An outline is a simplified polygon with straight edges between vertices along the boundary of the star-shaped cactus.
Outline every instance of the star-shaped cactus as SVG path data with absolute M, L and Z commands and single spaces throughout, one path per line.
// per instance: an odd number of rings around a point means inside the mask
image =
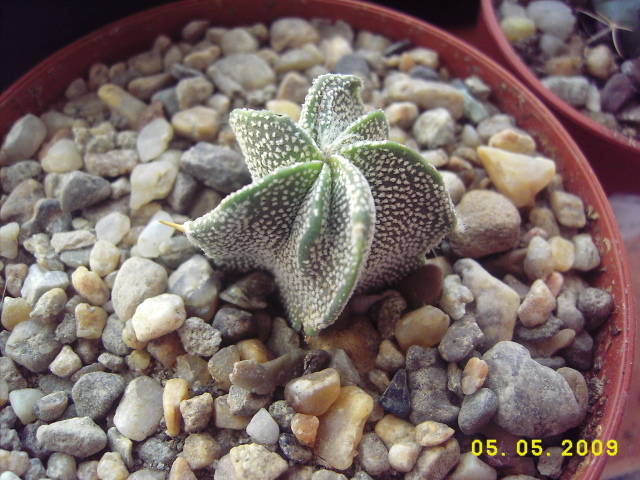
M 417 153 L 388 139 L 388 124 L 381 110 L 366 114 L 359 92 L 361 84 L 357 77 L 330 74 L 318 77 L 309 91 L 297 125 L 288 117 L 265 111 L 238 109 L 231 113 L 230 120 L 253 180 L 251 184 L 229 195 L 210 213 L 184 224 L 184 230 L 191 242 L 202 249 L 219 267 L 236 270 L 264 269 L 273 273 L 291 324 L 310 335 L 330 325 L 336 320 L 354 291 L 364 291 L 392 283 L 423 263 L 427 252 L 438 244 L 454 225 L 454 210 L 439 173 Z

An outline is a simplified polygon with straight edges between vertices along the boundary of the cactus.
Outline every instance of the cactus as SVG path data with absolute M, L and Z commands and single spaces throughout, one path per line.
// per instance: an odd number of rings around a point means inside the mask
M 272 272 L 292 326 L 311 335 L 330 325 L 337 319 L 353 292 L 377 288 L 393 282 L 424 263 L 426 253 L 438 244 L 455 224 L 454 209 L 438 172 L 417 153 L 388 139 L 388 124 L 382 111 L 366 113 L 359 92 L 361 84 L 357 77 L 329 74 L 317 78 L 307 96 L 297 125 L 288 117 L 265 111 L 238 109 L 231 112 L 230 121 L 252 177 L 252 183 L 226 197 L 213 211 L 182 226 L 188 238 L 220 267 L 238 271 L 262 269 Z

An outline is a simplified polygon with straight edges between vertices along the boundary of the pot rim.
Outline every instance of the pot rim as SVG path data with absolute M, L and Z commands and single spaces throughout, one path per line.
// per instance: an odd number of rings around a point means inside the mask
M 509 68 L 513 69 L 526 85 L 563 115 L 567 116 L 580 127 L 607 141 L 614 143 L 627 151 L 636 155 L 640 158 L 640 141 L 634 139 L 608 128 L 583 114 L 543 85 L 540 80 L 523 60 L 506 38 L 501 29 L 492 0 L 481 0 L 480 21 L 484 21 L 488 28 L 488 32 L 492 37 L 501 53 L 505 59 Z
M 592 203 L 600 214 L 597 229 L 617 254 L 610 256 L 610 266 L 616 274 L 611 284 L 619 283 L 620 295 L 616 303 L 616 314 L 620 315 L 622 330 L 618 336 L 624 340 L 620 348 L 621 357 L 629 362 L 607 378 L 617 388 L 612 392 L 613 401 L 606 401 L 605 421 L 599 423 L 599 434 L 611 439 L 621 421 L 621 413 L 629 391 L 635 329 L 634 318 L 634 298 L 629 288 L 630 280 L 623 244 L 608 201 L 591 167 L 578 147 L 559 121 L 542 102 L 513 75 L 483 53 L 448 33 L 421 20 L 389 8 L 354 0 L 266 0 L 261 7 L 266 10 L 260 21 L 267 23 L 283 16 L 322 17 L 334 20 L 343 19 L 350 24 L 358 23 L 375 25 L 370 30 L 379 33 L 396 25 L 402 26 L 404 35 L 416 37 L 423 34 L 460 54 L 459 59 L 481 65 L 480 74 L 500 77 L 500 83 L 493 85 L 494 89 L 502 88 L 513 89 L 518 95 L 518 103 L 530 104 L 534 115 L 548 125 L 550 131 L 559 136 L 568 156 L 576 160 L 570 173 L 578 175 L 580 181 L 587 184 Z M 238 7 L 256 0 L 183 0 L 145 10 L 106 25 L 64 47 L 42 61 L 12 84 L 0 97 L 0 134 L 4 134 L 13 122 L 26 113 L 40 113 L 59 99 L 63 91 L 54 95 L 38 79 L 54 75 L 65 62 L 84 54 L 79 63 L 86 66 L 73 68 L 86 75 L 90 63 L 97 61 L 90 48 L 116 37 L 121 29 L 131 28 L 148 29 L 153 20 L 174 14 L 179 17 L 189 10 L 190 19 L 203 18 L 202 12 L 233 6 Z M 607 458 L 592 456 L 581 462 L 574 478 L 582 480 L 598 480 Z M 126 55 L 150 47 L 147 41 L 146 47 L 132 44 L 118 45 L 118 61 Z M 252 20 L 242 17 L 232 22 L 218 21 L 219 26 L 249 24 Z M 520 115 L 511 112 L 518 120 L 532 113 L 520 111 Z M 23 90 L 29 93 L 31 102 L 21 98 L 13 99 L 24 95 Z M 156 36 L 161 33 L 172 34 L 176 32 L 154 30 Z M 101 55 L 102 62 L 112 60 Z M 321 7 L 322 15 L 314 13 Z M 365 26 L 358 26 L 359 29 L 370 29 Z M 376 22 L 377 15 L 384 19 Z M 435 47 L 441 54 L 440 47 Z

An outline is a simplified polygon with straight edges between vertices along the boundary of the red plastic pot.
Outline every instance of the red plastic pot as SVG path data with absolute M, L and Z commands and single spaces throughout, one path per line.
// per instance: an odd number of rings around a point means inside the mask
M 635 325 L 633 300 L 623 246 L 610 206 L 590 166 L 575 143 L 548 109 L 514 77 L 483 54 L 452 36 L 415 18 L 381 7 L 349 0 L 284 0 L 257 2 L 253 0 L 187 0 L 152 9 L 111 24 L 79 40 L 53 55 L 25 75 L 0 96 L 0 135 L 4 135 L 13 122 L 27 112 L 40 113 L 60 97 L 71 80 L 86 73 L 94 62 L 112 62 L 148 48 L 158 33 L 165 33 L 175 36 L 186 22 L 195 18 L 209 18 L 217 25 L 234 25 L 268 22 L 283 16 L 322 17 L 345 20 L 356 28 L 374 31 L 395 39 L 409 39 L 413 44 L 432 48 L 439 51 L 443 62 L 453 75 L 463 77 L 473 74 L 479 74 L 496 92 L 494 100 L 500 109 L 516 117 L 519 126 L 532 133 L 545 154 L 556 160 L 568 190 L 581 196 L 584 201 L 597 215 L 590 229 L 602 253 L 603 269 L 592 277 L 595 285 L 610 290 L 614 297 L 616 308 L 609 323 L 597 336 L 597 356 L 600 369 L 596 374 L 602 381 L 604 392 L 585 429 L 586 438 L 610 439 L 615 437 L 629 389 Z M 571 462 L 562 479 L 594 480 L 599 479 L 607 457 L 588 456 L 582 461 Z
M 494 7 L 493 0 L 481 0 L 481 10 L 476 34 L 483 39 L 483 51 L 513 72 L 540 98 L 555 112 L 585 153 L 607 193 L 622 192 L 633 192 L 640 193 L 640 142 L 607 128 L 584 115 L 546 88 L 514 49 L 502 32 Z

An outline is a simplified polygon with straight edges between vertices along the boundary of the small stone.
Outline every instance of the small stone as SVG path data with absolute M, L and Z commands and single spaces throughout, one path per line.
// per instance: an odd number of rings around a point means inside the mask
M 568 55 L 558 55 L 546 60 L 544 64 L 544 72 L 551 76 L 568 76 L 579 75 L 582 71 L 584 61 L 581 55 L 566 54 Z
M 574 107 L 580 107 L 584 106 L 587 100 L 590 84 L 588 80 L 583 76 L 550 76 L 545 78 L 541 79 L 541 83 L 555 94 Z
M 470 259 L 460 259 L 454 265 L 454 271 L 460 275 L 463 283 L 472 293 L 475 299 L 475 307 L 472 313 L 478 325 L 485 335 L 485 346 L 490 346 L 502 340 L 510 340 L 513 335 L 513 330 L 520 302 L 520 298 L 516 292 L 498 279 L 492 276 L 476 262 Z
M 172 222 L 173 218 L 166 211 L 159 210 L 150 218 L 147 224 L 143 229 L 138 236 L 136 246 L 136 253 L 140 256 L 150 258 L 156 258 L 160 256 L 160 245 L 164 242 L 168 241 L 176 230 L 160 222 Z
M 398 75 L 388 87 L 388 99 L 391 101 L 410 101 L 415 102 L 418 107 L 425 110 L 440 108 L 440 107 L 448 110 L 454 120 L 461 118 L 464 112 L 464 96 L 461 91 L 445 83 L 414 78 L 404 75 Z
M 314 446 L 316 440 L 317 432 L 319 425 L 319 420 L 316 416 L 297 413 L 291 418 L 291 430 L 301 445 L 312 447 Z
M 211 325 L 220 332 L 225 343 L 232 343 L 255 335 L 256 331 L 256 326 L 251 313 L 231 307 L 222 307 L 216 313 Z
M 419 345 L 425 347 L 431 347 L 439 344 L 447 330 L 449 323 L 449 317 L 436 307 L 427 305 L 404 315 L 396 325 L 395 330 L 395 336 L 401 348 L 406 351 L 412 345 Z
M 38 419 L 42 420 L 44 422 L 51 422 L 59 418 L 64 412 L 68 404 L 68 397 L 66 392 L 60 391 L 56 391 L 40 398 L 36 403 L 34 411 Z
M 541 325 L 546 322 L 553 311 L 556 307 L 556 301 L 552 293 L 547 286 L 544 281 L 540 279 L 536 279 L 533 283 L 529 291 L 518 309 L 518 316 L 522 324 L 528 328 L 533 328 Z
M 16 121 L 11 127 L 9 131 L 6 135 L 1 149 L 8 161 L 22 160 L 30 158 L 36 153 L 45 138 L 47 134 L 47 128 L 44 122 L 35 115 L 28 113 Z
M 587 233 L 584 233 L 573 236 L 572 241 L 574 245 L 575 257 L 573 264 L 573 269 L 584 272 L 590 271 L 596 268 L 600 265 L 600 254 L 595 244 L 591 235 Z
M 31 160 L 23 160 L 6 167 L 0 169 L 0 184 L 5 193 L 11 192 L 14 188 L 24 180 L 37 177 L 43 171 L 40 165 L 37 161 Z
M 405 477 L 406 480 L 420 480 L 426 478 L 441 479 L 445 478 L 448 472 L 458 463 L 460 456 L 460 447 L 457 440 L 452 438 L 443 445 L 424 449 L 418 458 L 415 467 Z
M 607 80 L 616 69 L 615 56 L 608 45 L 602 44 L 591 48 L 587 48 L 585 54 L 585 62 L 587 70 L 592 76 L 602 80 Z
M 285 115 L 292 119 L 295 122 L 297 122 L 300 116 L 301 111 L 301 107 L 299 105 L 288 100 L 281 100 L 277 99 L 268 101 L 266 105 L 267 110 L 283 115 Z
M 349 468 L 356 453 L 356 449 L 362 437 L 363 427 L 373 408 L 373 399 L 365 392 L 356 386 L 348 386 L 341 389 L 338 398 L 321 418 L 316 440 L 315 452 L 331 467 L 342 470 Z
M 551 192 L 550 200 L 551 206 L 556 218 L 561 225 L 571 228 L 583 228 L 586 224 L 586 217 L 584 211 L 584 206 L 582 200 L 576 195 L 558 190 Z
M 54 374 L 60 377 L 67 377 L 71 375 L 80 368 L 82 367 L 82 362 L 80 358 L 69 345 L 64 345 L 58 354 L 49 366 L 49 370 Z
M 64 138 L 59 140 L 48 149 L 46 155 L 41 159 L 42 169 L 46 172 L 65 173 L 83 168 L 83 161 L 74 141 L 68 138 Z
M 155 93 L 165 87 L 172 82 L 173 79 L 169 73 L 162 73 L 140 77 L 134 79 L 128 83 L 127 88 L 128 91 L 141 100 L 148 101 L 153 95 Z M 140 121 L 141 124 L 144 124 L 144 121 Z
M 413 125 L 418 115 L 418 109 L 416 105 L 408 100 L 404 102 L 394 102 L 387 106 L 385 110 L 385 115 L 389 122 L 390 126 L 397 126 L 404 129 L 407 129 Z
M 444 424 L 432 421 L 426 421 L 417 425 L 415 429 L 415 439 L 418 444 L 425 447 L 431 447 L 439 445 L 445 442 L 451 438 L 455 432 L 452 428 Z
M 49 458 L 47 462 L 47 468 L 46 473 L 48 477 L 61 480 L 74 480 L 76 477 L 76 471 L 77 467 L 76 462 L 73 456 L 64 453 L 54 452 Z
M 300 48 L 290 49 L 283 53 L 274 60 L 274 71 L 279 74 L 296 70 L 305 70 L 324 62 L 324 57 L 318 48 L 313 44 L 306 44 Z
M 381 439 L 375 433 L 371 432 L 364 435 L 358 449 L 358 459 L 365 471 L 371 475 L 378 476 L 388 471 L 391 467 L 389 461 L 387 449 Z
M 410 472 L 413 468 L 422 449 L 416 442 L 404 440 L 394 444 L 390 448 L 388 454 L 388 460 L 391 467 L 397 471 L 402 472 Z
M 172 378 L 167 381 L 164 388 L 162 402 L 167 435 L 174 437 L 180 434 L 181 424 L 180 403 L 189 397 L 189 387 L 186 381 L 180 378 Z
M 69 454 L 77 458 L 85 458 L 94 454 L 104 449 L 107 444 L 107 437 L 104 431 L 88 417 L 76 417 L 69 419 L 60 421 L 47 425 L 43 425 L 38 428 L 36 433 L 37 441 L 47 450 Z
M 313 455 L 310 450 L 302 446 L 296 439 L 294 435 L 288 433 L 284 433 L 279 436 L 278 445 L 285 457 L 294 463 L 309 463 Z
M 489 364 L 489 375 L 485 384 L 498 396 L 498 409 L 495 419 L 496 423 L 513 434 L 539 438 L 559 434 L 579 424 L 584 417 L 572 391 L 565 379 L 559 374 L 548 368 L 543 366 L 532 360 L 526 348 L 514 342 L 500 342 L 484 354 L 483 359 Z M 533 417 L 531 411 L 537 412 Z
M 156 263 L 150 260 L 138 257 L 131 257 L 124 262 L 118 271 L 112 291 L 112 300 L 114 309 L 119 318 L 126 321 L 132 317 L 136 310 L 137 306 L 141 304 L 145 299 L 158 295 L 164 292 L 167 286 L 167 275 L 165 269 Z
M 191 469 L 196 470 L 208 467 L 220 456 L 221 450 L 219 445 L 211 435 L 207 433 L 196 433 L 188 436 L 185 440 L 181 456 L 187 461 Z
M 163 389 L 157 381 L 147 376 L 141 376 L 136 378 L 129 383 L 117 408 L 113 420 L 114 424 L 123 435 L 135 441 L 142 441 L 155 432 L 163 415 L 162 402 L 162 395 Z
M 257 443 L 268 445 L 272 445 L 277 443 L 279 435 L 279 429 L 278 425 L 268 412 L 262 407 L 252 418 L 246 428 L 247 434 Z
M 291 424 L 293 416 L 296 414 L 295 410 L 283 400 L 279 400 L 274 402 L 269 406 L 268 410 L 270 414 L 278 424 L 282 431 L 291 431 Z
M 415 429 L 414 425 L 391 414 L 387 414 L 380 420 L 376 423 L 375 432 L 383 441 L 389 449 L 394 444 L 403 441 L 411 441 L 415 439 Z
M 227 401 L 228 395 L 222 395 L 214 399 L 214 412 L 215 426 L 218 428 L 225 428 L 235 430 L 245 430 L 251 419 L 251 417 L 239 415 L 236 415 L 231 412 Z
M 219 331 L 215 329 L 209 324 L 205 323 L 202 319 L 195 317 L 187 318 L 184 324 L 178 330 L 178 334 L 185 349 L 189 353 L 193 355 L 198 355 L 206 357 L 210 357 L 218 351 L 222 338 Z
M 104 177 L 116 177 L 123 175 L 129 174 L 137 164 L 139 159 L 138 153 L 132 149 L 118 149 L 105 152 L 88 152 L 85 156 L 84 162 L 87 172 L 93 175 Z
M 86 303 L 80 303 L 75 307 L 76 329 L 75 333 L 78 338 L 97 339 L 101 337 L 107 320 L 107 313 L 103 308 L 90 305 Z
M 21 223 L 25 222 L 32 217 L 34 210 L 34 204 L 39 200 L 44 197 L 44 193 L 43 186 L 38 182 L 32 178 L 28 178 L 19 183 L 9 194 L 0 208 L 0 219 L 4 222 L 15 221 Z
M 423 112 L 416 120 L 413 125 L 413 135 L 420 146 L 428 148 L 437 148 L 451 144 L 455 139 L 454 121 L 449 111 L 444 108 L 435 108 Z
M 543 0 L 530 3 L 527 7 L 527 14 L 535 23 L 536 27 L 544 33 L 551 34 L 562 40 L 566 40 L 573 31 L 576 20 L 575 16 L 571 8 L 563 2 L 556 0 Z
M 6 382 L 8 391 L 24 388 L 28 386 L 27 382 L 18 369 L 12 359 L 7 356 L 0 357 L 0 379 Z M 5 397 L 5 403 L 9 399 Z
M 439 305 L 453 320 L 458 320 L 462 319 L 466 311 L 466 304 L 473 301 L 473 295 L 469 289 L 461 283 L 460 276 L 454 274 L 445 276 L 443 283 L 443 290 L 440 298 Z
M 476 392 L 484 383 L 488 373 L 488 366 L 486 362 L 476 357 L 472 357 L 466 364 L 462 374 L 462 378 L 461 382 L 462 392 L 466 395 L 470 395 Z
M 103 277 L 116 270 L 119 264 L 121 256 L 120 250 L 113 244 L 105 240 L 98 240 L 92 247 L 89 260 L 91 270 Z
M 74 384 L 71 394 L 79 416 L 87 416 L 95 420 L 101 419 L 105 417 L 122 394 L 125 388 L 125 382 L 121 376 L 116 374 L 103 372 L 92 372 L 84 375 Z
M 575 260 L 575 249 L 573 243 L 559 236 L 553 236 L 549 241 L 551 248 L 552 257 L 554 262 L 554 270 L 560 272 L 568 272 L 572 267 Z
M 277 92 L 276 97 L 278 99 L 291 101 L 299 105 L 303 103 L 308 90 L 310 86 L 309 82 L 306 77 L 297 72 L 288 72 L 283 77 Z
M 5 297 L 2 304 L 1 324 L 4 328 L 10 331 L 18 324 L 28 320 L 32 309 L 28 302 L 24 299 L 20 297 L 16 298 L 9 297 Z
M 400 417 L 407 417 L 411 411 L 411 402 L 409 388 L 407 382 L 407 377 L 405 369 L 399 369 L 394 375 L 391 381 L 380 398 L 380 404 L 385 411 Z
M 376 367 L 391 373 L 396 371 L 404 365 L 404 356 L 392 342 L 386 339 L 380 343 L 378 354 L 376 358 Z
M 130 218 L 119 212 L 112 212 L 98 220 L 95 227 L 96 235 L 98 241 L 107 241 L 114 245 L 117 245 L 127 233 L 130 228 Z
M 79 171 L 75 171 L 70 173 L 64 174 L 60 181 L 59 193 L 56 195 L 64 212 L 70 212 L 94 205 L 111 196 L 111 187 L 109 182 L 103 178 Z
M 297 412 L 317 416 L 324 414 L 338 397 L 340 393 L 340 376 L 335 369 L 330 368 L 297 378 L 288 383 L 285 388 L 285 399 Z
M 274 480 L 280 476 L 288 467 L 287 462 L 278 454 L 271 452 L 261 445 L 252 443 L 250 444 L 237 446 L 232 448 L 228 454 L 220 460 L 218 469 L 216 471 L 215 480 L 222 480 L 229 477 L 219 475 L 220 471 L 224 471 L 223 466 L 227 462 L 229 470 L 229 474 L 234 476 L 230 478 L 249 480 Z
M 198 432 L 205 429 L 212 417 L 213 407 L 213 399 L 210 393 L 206 392 L 206 393 L 187 399 L 181 401 L 179 406 L 181 415 L 184 423 L 184 429 L 186 433 Z
M 157 160 L 144 164 L 137 165 L 133 170 L 130 177 L 131 185 L 131 189 L 130 206 L 132 210 L 136 210 L 154 200 L 166 198 L 170 193 L 173 187 L 178 171 L 178 166 L 173 159 L 175 156 L 173 150 L 162 156 Z
M 525 155 L 491 147 L 479 146 L 476 151 L 491 180 L 499 192 L 503 194 L 511 200 L 516 207 L 521 207 L 533 205 L 536 194 L 550 183 L 556 172 L 555 164 L 552 160 L 542 157 Z
M 113 452 L 107 452 L 101 457 L 96 470 L 98 477 L 102 480 L 125 480 L 129 477 L 129 472 L 119 453 Z
M 613 297 L 610 293 L 602 289 L 596 288 L 586 288 L 579 293 L 577 300 L 577 307 L 584 316 L 586 321 L 586 327 L 588 331 L 594 331 L 604 323 L 609 317 L 613 311 L 614 307 Z
M 532 37 L 536 31 L 536 24 L 531 19 L 524 17 L 516 17 L 512 16 L 504 18 L 500 23 L 500 26 L 507 39 L 514 44 Z
M 468 357 L 474 349 L 481 346 L 484 340 L 484 334 L 472 316 L 467 316 L 452 324 L 444 336 L 438 348 L 441 356 L 448 362 L 458 362 Z
M 61 251 L 81 248 L 93 245 L 96 239 L 92 233 L 86 230 L 75 230 L 73 231 L 54 233 L 51 238 L 51 245 L 54 249 L 56 253 L 60 253 Z
M 534 154 L 536 150 L 536 144 L 534 139 L 529 135 L 524 132 L 512 128 L 508 128 L 492 135 L 488 143 L 490 147 L 506 150 L 516 153 L 520 153 L 528 155 Z
M 103 102 L 112 110 L 123 116 L 127 121 L 130 127 L 135 128 L 137 127 L 143 112 L 146 108 L 146 104 L 116 85 L 112 84 L 105 84 L 98 89 L 98 95 Z
M 171 122 L 176 134 L 183 136 L 195 141 L 214 141 L 219 130 L 220 126 L 220 119 L 217 111 L 203 106 L 198 105 L 177 113 L 172 117 Z
M 238 342 L 236 345 L 240 354 L 240 360 L 252 360 L 258 363 L 264 363 L 269 361 L 272 357 L 264 344 L 258 339 L 247 339 Z
M 554 263 L 552 255 L 551 247 L 545 239 L 536 235 L 530 241 L 526 251 L 526 255 L 523 263 L 524 271 L 529 278 L 533 280 L 546 278 L 553 271 Z
M 228 391 L 231 384 L 229 377 L 233 370 L 234 364 L 240 361 L 240 356 L 237 348 L 234 344 L 221 349 L 212 356 L 208 363 L 208 368 L 209 372 L 215 381 L 217 386 L 222 389 Z
M 173 127 L 163 118 L 157 118 L 152 121 L 143 127 L 138 136 L 136 145 L 138 154 L 142 162 L 147 162 L 156 158 L 166 151 L 173 137 Z
M 520 216 L 517 210 L 508 198 L 498 193 L 487 190 L 474 190 L 465 194 L 456 209 L 463 230 L 454 230 L 449 238 L 454 252 L 461 257 L 479 258 L 491 254 L 513 249 L 517 245 L 520 234 Z
M 33 372 L 40 372 L 45 371 L 61 349 L 61 345 L 55 336 L 55 325 L 44 324 L 35 320 L 27 320 L 16 325 L 11 332 L 6 342 L 5 349 L 5 355 L 13 360 L 20 365 Z
M 317 42 L 319 38 L 318 31 L 307 21 L 301 18 L 290 17 L 279 19 L 272 23 L 270 30 L 270 39 L 271 47 L 277 52 L 283 51 L 287 48 L 295 48 L 300 47 L 309 42 Z
M 176 295 L 167 293 L 146 299 L 138 306 L 131 320 L 136 336 L 138 340 L 144 342 L 155 339 L 174 331 L 181 327 L 186 318 L 186 314 L 182 298 Z
M 497 474 L 496 470 L 482 461 L 477 456 L 470 452 L 461 454 L 459 462 L 455 469 L 449 475 L 448 480 L 497 480 Z
M 9 393 L 9 401 L 13 410 L 20 421 L 25 425 L 34 421 L 37 419 L 35 409 L 36 403 L 45 395 L 41 390 L 32 388 L 15 389 Z
M 636 91 L 632 81 L 628 76 L 622 73 L 618 73 L 611 76 L 601 91 L 601 103 L 602 111 L 612 113 L 618 112 L 630 99 L 634 97 Z
M 203 142 L 199 142 L 193 147 L 185 152 L 181 158 L 181 167 L 187 173 L 193 176 L 208 186 L 222 193 L 230 193 L 250 182 L 250 176 L 242 156 L 238 153 L 228 148 Z
M 93 305 L 102 305 L 106 303 L 109 298 L 109 289 L 99 275 L 94 272 L 87 270 L 85 266 L 80 266 L 75 270 L 71 276 L 72 285 L 79 294 L 86 299 Z
M 212 317 L 218 302 L 218 294 L 221 288 L 220 278 L 213 270 L 207 259 L 202 255 L 194 255 L 179 266 L 170 276 L 168 280 L 169 292 L 181 296 L 183 299 L 188 313 L 208 320 Z M 215 351 L 209 354 L 198 353 L 204 356 L 211 356 Z M 214 344 L 209 344 L 208 350 L 212 349 Z M 210 333 L 207 338 L 215 334 Z

